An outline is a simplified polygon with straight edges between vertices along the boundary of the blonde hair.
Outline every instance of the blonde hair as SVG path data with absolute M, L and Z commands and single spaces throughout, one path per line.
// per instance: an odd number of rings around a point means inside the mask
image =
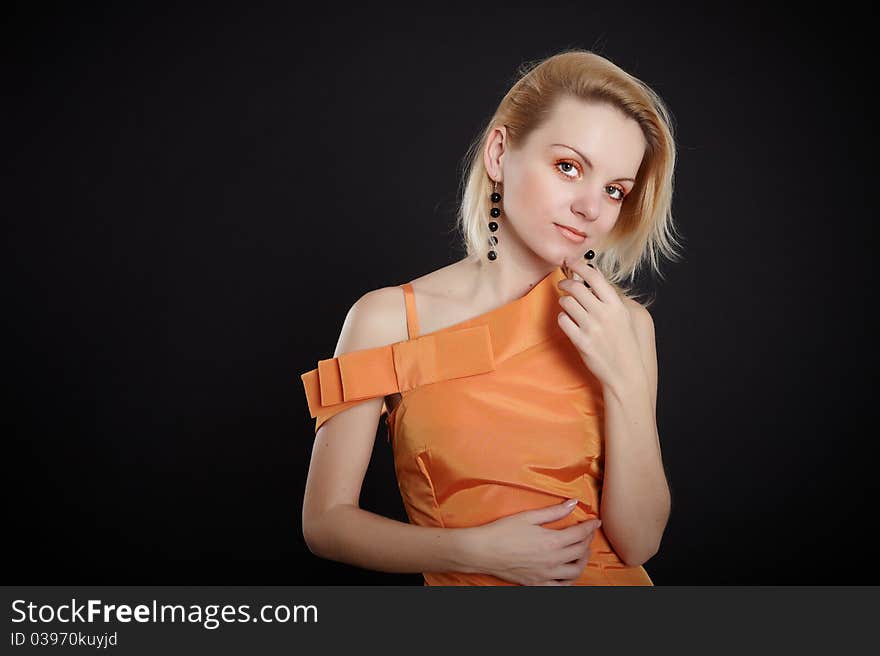
M 617 222 L 593 262 L 620 294 L 636 300 L 632 288 L 637 272 L 645 262 L 662 279 L 659 263 L 660 256 L 674 261 L 679 259 L 671 210 L 676 150 L 670 113 L 658 95 L 644 83 L 602 56 L 586 50 L 569 49 L 545 59 L 522 64 L 517 72 L 519 78 L 506 94 L 484 129 L 471 144 L 463 161 L 464 172 L 456 225 L 463 239 L 468 256 L 479 255 L 482 261 L 490 248 L 488 222 L 492 184 L 486 169 L 483 155 L 488 138 L 494 128 L 504 125 L 512 148 L 522 143 L 550 117 L 557 101 L 565 97 L 610 104 L 638 123 L 647 141 L 646 150 L 633 187 L 623 202 Z

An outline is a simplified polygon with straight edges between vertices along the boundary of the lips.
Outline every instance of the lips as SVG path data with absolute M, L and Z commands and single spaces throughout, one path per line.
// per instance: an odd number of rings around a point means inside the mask
M 586 234 L 570 226 L 563 224 L 559 224 L 557 223 L 558 226 L 563 227 L 583 237 L 586 237 Z

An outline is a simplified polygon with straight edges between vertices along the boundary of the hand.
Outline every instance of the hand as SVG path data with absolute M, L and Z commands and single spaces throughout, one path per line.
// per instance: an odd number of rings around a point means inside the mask
M 584 280 L 562 279 L 557 286 L 567 294 L 560 297 L 559 302 L 564 311 L 558 315 L 558 324 L 578 351 L 584 363 L 606 388 L 621 387 L 626 380 L 645 375 L 637 335 L 630 312 L 616 291 L 599 270 L 583 261 L 578 260 L 573 264 L 563 263 L 581 276 Z
M 587 520 L 562 529 L 548 529 L 539 525 L 557 520 L 571 513 L 577 504 L 568 507 L 563 503 L 513 514 L 483 525 L 467 529 L 473 538 L 474 559 L 479 573 L 485 573 L 521 585 L 562 586 L 570 585 L 581 575 L 590 557 L 590 545 L 596 528 L 602 524 L 598 519 Z

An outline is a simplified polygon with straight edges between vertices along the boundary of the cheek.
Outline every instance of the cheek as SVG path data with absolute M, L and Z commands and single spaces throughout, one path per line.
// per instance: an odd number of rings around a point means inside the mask
M 615 226 L 618 221 L 620 216 L 621 209 L 618 205 L 618 207 L 609 211 L 607 219 L 603 219 L 603 229 L 606 233 L 611 231 Z
M 539 221 L 551 212 L 554 194 L 554 184 L 552 178 L 544 173 L 533 169 L 525 169 L 512 182 L 510 197 L 511 207 L 519 219 L 527 221 Z

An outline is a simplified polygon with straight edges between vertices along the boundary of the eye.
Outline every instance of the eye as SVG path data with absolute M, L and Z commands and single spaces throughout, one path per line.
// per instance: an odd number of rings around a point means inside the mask
M 569 160 L 562 160 L 555 163 L 555 167 L 563 173 L 564 177 L 571 179 L 576 179 L 577 175 L 569 175 L 568 173 L 573 169 L 579 172 L 580 168 L 578 164 Z M 610 185 L 605 188 L 608 189 L 612 189 L 618 193 L 618 196 L 612 196 L 613 199 L 619 202 L 622 202 L 626 195 L 625 189 L 617 185 Z M 570 167 L 566 169 L 560 169 L 560 167 Z
M 558 170 L 560 166 L 566 166 L 571 167 L 569 170 L 570 171 L 572 167 L 574 170 L 579 171 L 579 167 L 574 162 L 567 160 L 562 160 L 555 164 Z M 575 178 L 576 176 L 567 175 L 569 174 L 565 171 L 562 171 L 565 177 L 571 178 Z
M 626 195 L 625 191 L 620 187 L 616 185 L 610 185 L 605 189 L 613 189 L 621 194 L 617 197 L 612 197 L 618 201 L 622 201 Z

